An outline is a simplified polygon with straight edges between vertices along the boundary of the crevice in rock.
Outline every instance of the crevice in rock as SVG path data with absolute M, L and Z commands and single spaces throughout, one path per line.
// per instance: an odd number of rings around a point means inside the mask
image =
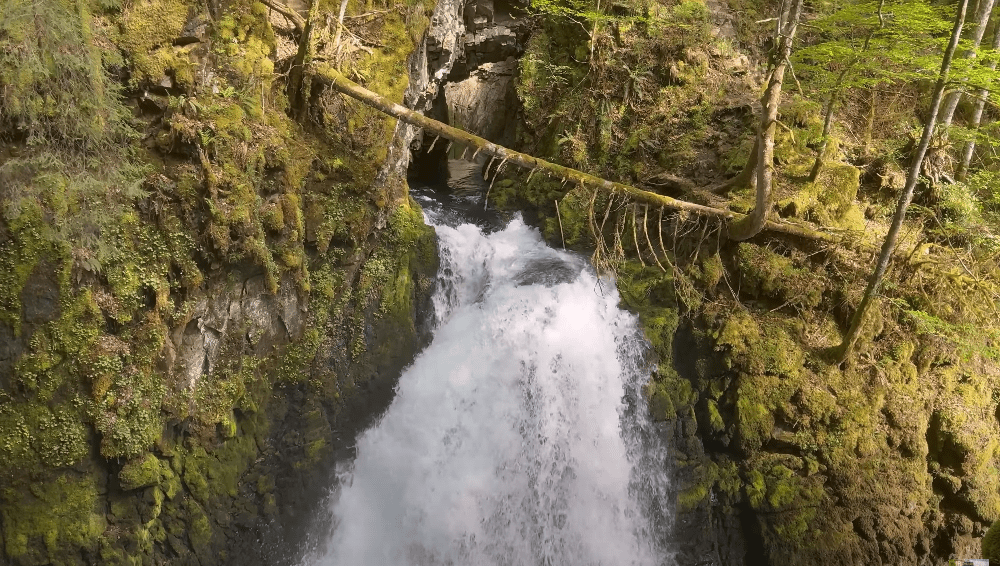
M 734 506 L 737 513 L 746 553 L 745 563 L 763 566 L 769 566 L 771 563 L 765 548 L 763 533 L 755 512 L 747 501 L 743 500 Z
M 530 29 L 524 5 L 506 0 L 473 0 L 463 6 L 454 6 L 455 13 L 438 16 L 434 23 L 438 28 L 427 37 L 427 74 L 430 84 L 423 91 L 429 95 L 423 111 L 429 117 L 470 132 L 502 145 L 513 145 L 520 120 L 520 105 L 515 89 L 515 83 L 519 57 L 523 54 Z M 485 156 L 475 159 L 476 167 L 466 167 L 454 162 L 449 170 L 449 160 L 462 160 L 464 148 L 454 147 L 446 140 L 418 133 L 410 145 L 412 156 L 408 173 L 411 178 L 427 183 L 432 183 L 455 179 L 458 185 L 479 186 L 471 180 L 485 162 Z M 464 155 L 465 159 L 473 160 L 471 155 Z

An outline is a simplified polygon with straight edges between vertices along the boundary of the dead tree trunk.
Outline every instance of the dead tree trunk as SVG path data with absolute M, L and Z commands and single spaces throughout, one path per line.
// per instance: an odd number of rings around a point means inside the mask
M 305 20 L 293 9 L 283 3 L 276 0 L 261 0 L 263 4 L 276 11 L 290 21 L 293 25 L 296 31 L 301 34 L 305 27 Z
M 803 0 L 792 0 L 792 5 L 788 14 L 779 19 L 777 43 L 772 59 L 772 68 L 767 87 L 761 99 L 762 109 L 762 117 L 758 132 L 756 174 L 757 183 L 755 209 L 745 218 L 729 225 L 729 238 L 736 240 L 744 240 L 752 237 L 762 230 L 767 221 L 771 206 L 771 191 L 773 179 L 774 136 L 777 125 L 778 112 L 784 75 L 789 64 L 793 41 L 797 28 Z
M 933 95 L 930 113 L 912 163 L 889 230 L 883 243 L 876 267 L 870 278 L 862 299 L 853 316 L 848 330 L 836 353 L 840 361 L 845 360 L 852 351 L 867 311 L 879 287 L 895 249 L 898 237 L 905 215 L 913 196 L 914 190 L 920 175 L 922 163 L 927 152 L 936 123 L 953 57 L 959 42 L 969 0 L 960 0 L 950 42 L 945 52 Z
M 966 143 L 956 175 L 957 181 L 965 181 L 967 177 L 976 145 L 975 137 Z M 986 88 L 981 88 L 977 93 L 975 106 L 970 126 L 974 130 L 978 130 L 981 123 L 983 114 L 990 91 Z M 996 26 L 992 46 L 993 51 L 1000 51 L 1000 20 L 995 24 Z M 995 58 L 989 63 L 988 67 L 991 71 L 995 71 L 997 67 L 997 62 Z
M 470 148 L 477 154 L 481 152 L 500 160 L 501 165 L 507 162 L 523 167 L 542 171 L 550 176 L 580 185 L 590 186 L 609 193 L 627 196 L 637 202 L 671 210 L 688 212 L 720 218 L 738 223 L 746 216 L 732 211 L 692 203 L 607 180 L 512 150 L 425 116 L 386 99 L 349 80 L 330 65 L 325 63 L 312 66 L 316 80 L 323 81 L 338 91 L 386 114 L 423 129 L 426 135 L 433 134 Z M 798 224 L 765 221 L 763 229 L 804 238 L 834 243 L 842 243 L 842 238 L 836 234 L 814 230 Z

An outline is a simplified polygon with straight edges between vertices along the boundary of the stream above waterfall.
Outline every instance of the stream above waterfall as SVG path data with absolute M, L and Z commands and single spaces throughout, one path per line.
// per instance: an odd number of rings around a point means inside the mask
M 666 446 L 649 421 L 642 390 L 649 373 L 646 350 L 635 316 L 619 308 L 614 281 L 598 277 L 583 256 L 551 248 L 518 215 L 508 220 L 482 209 L 475 196 L 461 197 L 429 187 L 414 187 L 412 191 L 438 235 L 441 261 L 435 296 L 435 328 L 432 342 L 401 375 L 391 406 L 372 427 L 359 436 L 352 456 L 337 463 L 335 484 L 304 566 L 351 565 L 655 565 L 672 563 L 668 542 L 669 520 Z

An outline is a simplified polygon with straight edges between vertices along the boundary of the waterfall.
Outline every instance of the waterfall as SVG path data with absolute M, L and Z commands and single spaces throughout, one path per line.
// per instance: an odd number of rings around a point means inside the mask
M 306 566 L 460 565 L 648 565 L 672 563 L 667 546 L 666 449 L 649 422 L 641 389 L 649 376 L 636 317 L 620 309 L 613 282 L 597 276 L 582 257 L 548 247 L 537 232 L 516 217 L 499 230 L 467 222 L 435 201 L 423 200 L 428 221 L 437 229 L 442 262 L 435 299 L 436 327 L 432 342 L 401 376 L 393 403 L 379 421 L 357 439 L 355 458 L 341 465 L 329 506 L 331 530 L 303 562 Z

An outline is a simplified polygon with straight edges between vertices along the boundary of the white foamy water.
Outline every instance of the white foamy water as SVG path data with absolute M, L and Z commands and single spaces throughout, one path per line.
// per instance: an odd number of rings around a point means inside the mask
M 394 401 L 379 422 L 358 438 L 356 460 L 342 464 L 337 490 L 331 497 L 332 533 L 303 563 L 310 566 L 455 565 L 655 565 L 672 563 L 665 547 L 665 451 L 649 425 L 640 391 L 646 377 L 635 317 L 619 309 L 613 283 L 599 281 L 581 258 L 549 248 L 518 218 L 502 230 L 488 235 L 472 224 L 437 225 L 442 259 L 436 302 L 437 327 L 432 342 L 401 377 Z

